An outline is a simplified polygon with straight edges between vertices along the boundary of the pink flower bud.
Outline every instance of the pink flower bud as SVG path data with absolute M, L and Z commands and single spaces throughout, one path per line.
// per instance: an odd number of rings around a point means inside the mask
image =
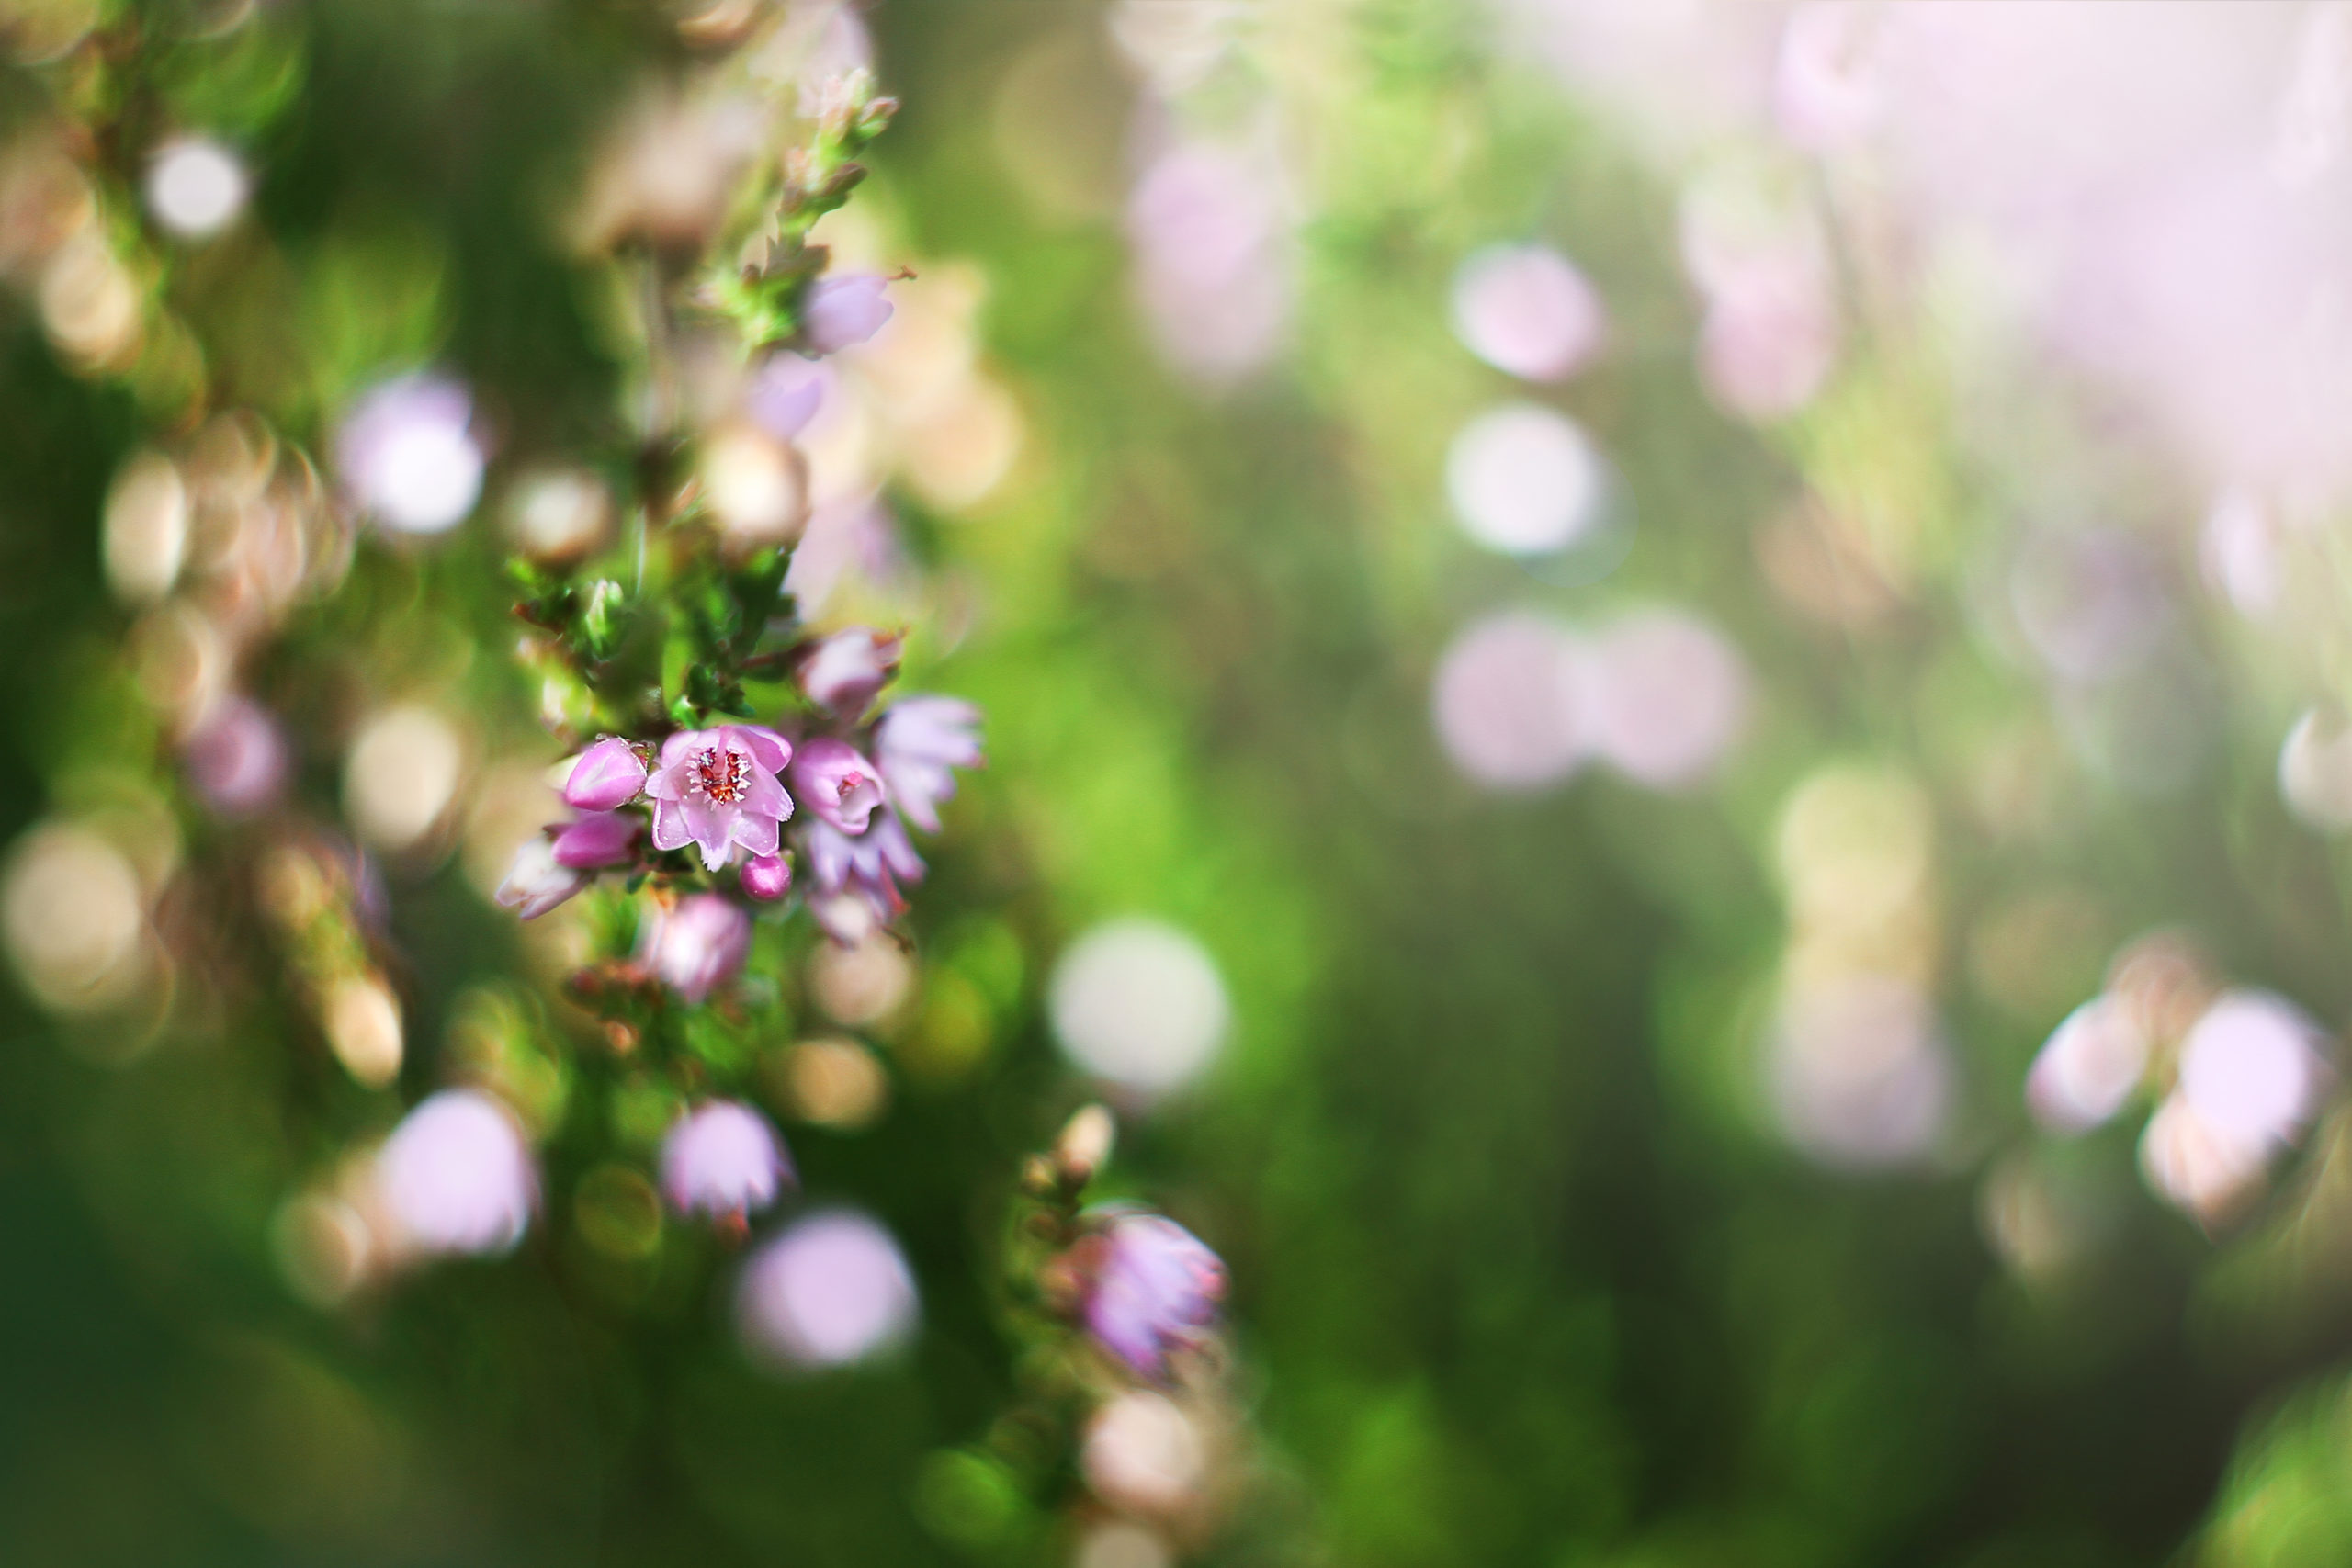
M 825 355 L 868 340 L 891 318 L 893 308 L 883 296 L 887 278 L 870 274 L 822 278 L 810 287 L 803 310 L 802 340 L 809 354 Z
M 594 869 L 624 863 L 632 859 L 641 819 L 615 810 L 588 812 L 559 832 L 552 848 L 558 864 L 577 869 Z
M 741 874 L 741 883 L 745 894 L 756 899 L 772 902 L 785 897 L 792 886 L 792 872 L 789 860 L 781 855 L 756 856 L 747 862 Z
M 558 863 L 551 841 L 542 834 L 535 834 L 519 848 L 510 872 L 496 892 L 495 900 L 500 906 L 515 909 L 521 919 L 535 919 L 565 902 L 585 886 L 588 879 L 581 871 Z
M 579 758 L 561 792 L 566 802 L 577 809 L 591 812 L 609 812 L 639 796 L 647 778 L 647 767 L 627 740 L 614 736 L 599 741 Z
M 816 645 L 799 669 L 799 686 L 811 701 L 847 720 L 860 718 L 898 667 L 903 639 L 881 634 L 870 627 L 852 627 L 825 638 Z
M 883 800 L 882 781 L 874 767 L 847 742 L 827 736 L 806 740 L 791 762 L 790 773 L 794 792 L 826 823 L 850 835 L 862 834 Z

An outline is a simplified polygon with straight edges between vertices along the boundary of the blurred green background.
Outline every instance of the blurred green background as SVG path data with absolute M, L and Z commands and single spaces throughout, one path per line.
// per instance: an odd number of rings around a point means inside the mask
M 1117 29 L 1139 5 L 895 0 L 866 12 L 883 84 L 906 105 L 855 204 L 870 250 L 972 283 L 978 351 L 1018 412 L 1019 454 L 975 499 L 902 481 L 890 498 L 934 621 L 916 640 L 925 682 L 985 705 L 992 765 L 967 786 L 913 917 L 928 998 L 899 1025 L 889 1114 L 859 1133 L 788 1128 L 809 1191 L 869 1204 L 897 1229 L 922 1282 L 924 1330 L 895 1364 L 793 1381 L 762 1376 L 734 1346 L 718 1243 L 673 1232 L 650 1261 L 615 1263 L 554 1204 L 513 1259 L 446 1264 L 329 1312 L 289 1292 L 271 1240 L 279 1203 L 331 1160 L 358 1096 L 264 984 L 198 1025 L 60 1016 L 0 988 L 0 1561 L 15 1563 L 872 1563 L 1070 1560 L 1078 1536 L 1050 1508 L 940 1479 L 1012 1393 L 1018 1347 L 999 1318 L 995 1247 L 1016 1167 L 1085 1096 L 1046 1018 L 1056 956 L 1098 919 L 1148 913 L 1196 935 L 1221 972 L 1235 1022 L 1208 1075 L 1127 1123 L 1112 1187 L 1159 1201 L 1225 1256 L 1250 1446 L 1238 1501 L 1182 1555 L 1210 1562 L 1600 1565 L 2330 1563 L 2352 1549 L 2346 1248 L 2341 1132 L 2324 1116 L 2262 1205 L 2191 1224 L 2143 1189 L 2131 1120 L 2069 1140 L 2034 1132 L 2019 1090 L 2036 1049 L 2141 931 L 2183 927 L 2231 983 L 2272 987 L 2334 1029 L 2352 1006 L 2340 855 L 2280 801 L 2276 747 L 2302 691 L 2214 604 L 2169 517 L 2202 506 L 2146 435 L 2018 397 L 1989 451 L 1938 326 L 1857 305 L 1838 370 L 1806 409 L 1758 423 L 1722 412 L 1694 371 L 1675 179 L 1622 125 L 1515 49 L 1497 11 L 1430 0 L 1244 6 L 1229 54 L 1164 93 Z M 622 391 L 594 278 L 548 220 L 617 105 L 676 48 L 650 6 L 324 0 L 278 8 L 193 51 L 164 117 L 236 140 L 258 182 L 243 228 L 177 259 L 161 286 L 209 343 L 224 389 L 322 452 L 337 409 L 382 369 L 428 360 L 469 381 L 513 455 L 599 438 Z M 108 593 L 98 530 L 108 484 L 153 416 L 139 388 L 72 374 L 20 292 L 0 336 L 0 842 L 169 762 L 119 655 L 131 620 Z M 1786 803 L 1822 767 L 1849 762 L 1928 813 L 1920 962 L 1951 1065 L 1938 1135 L 1883 1169 L 1812 1157 L 1777 1120 L 1765 1045 L 1792 931 Z M 1466 622 L 1520 606 L 1589 626 L 1663 602 L 1705 617 L 1747 671 L 1743 739 L 1702 784 L 1658 790 L 1602 769 L 1534 791 L 1482 791 L 1453 764 L 1431 722 L 1432 671 Z M 1980 602 L 2045 503 L 2018 476 L 2065 444 L 2143 455 L 2120 480 L 2083 457 L 2084 491 L 2128 521 L 2211 709 L 2201 762 L 2167 794 L 2137 793 L 2067 751 L 2046 682 L 1987 626 Z M 490 513 L 428 551 L 363 537 L 349 582 L 291 618 L 257 682 L 296 723 L 300 789 L 330 815 L 355 697 L 431 667 L 482 732 L 538 761 Z M 1258 129 L 1283 150 L 1283 329 L 1264 367 L 1213 385 L 1170 364 L 1136 305 L 1127 201 L 1152 138 L 1176 123 Z M 1447 519 L 1447 446 L 1466 417 L 1507 396 L 1566 409 L 1609 456 L 1624 558 L 1589 581 L 1476 547 Z M 1463 350 L 1446 315 L 1455 269 L 1482 244 L 1535 237 L 1565 248 L 1608 301 L 1611 350 L 1564 387 L 1528 389 Z M 471 993 L 550 1007 L 511 923 L 448 857 L 386 871 L 418 1090 Z M 1758 530 L 1822 492 L 1903 512 L 1917 538 L 1883 618 L 1841 624 L 1798 613 L 1759 562 Z M 192 872 L 168 918 L 200 948 L 270 951 L 248 898 Z M 972 1059 L 926 1071 L 921 1045 L 955 1007 L 978 1010 Z M 2030 828 L 1980 808 L 1999 759 L 2023 757 Z M 12 126 L 33 124 L 55 80 L 19 65 L 0 90 Z M 547 1146 L 551 1170 L 597 1157 L 585 1111 Z M 191 868 L 234 835 L 189 818 Z

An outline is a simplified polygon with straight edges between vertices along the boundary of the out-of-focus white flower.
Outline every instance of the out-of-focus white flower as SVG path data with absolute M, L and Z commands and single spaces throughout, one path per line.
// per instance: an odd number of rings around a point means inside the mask
M 738 1325 L 746 1348 L 758 1359 L 796 1368 L 819 1369 L 851 1365 L 886 1353 L 910 1338 L 919 1322 L 919 1302 L 914 1279 L 893 1236 L 874 1219 L 854 1211 L 828 1211 L 807 1215 L 756 1251 L 743 1270 L 737 1294 Z
M 362 508 L 381 525 L 401 532 L 430 534 L 448 530 L 469 515 L 481 492 L 485 464 L 482 447 L 473 434 L 471 398 L 464 385 L 444 377 L 415 374 L 381 383 L 361 397 L 344 418 L 336 441 L 337 464 L 344 481 Z
M 2159 1195 L 2210 1224 L 2222 1220 L 2263 1180 L 2264 1162 L 2259 1151 L 2217 1131 L 2177 1092 L 2165 1099 L 2143 1130 L 2137 1155 L 2143 1178 Z
M 60 1011 L 95 1011 L 117 1002 L 131 990 L 140 976 L 148 905 L 137 870 L 116 844 L 84 827 L 50 823 L 34 829 L 11 848 L 0 881 L 0 926 L 17 973 L 37 1000 Z
M 251 184 L 243 164 L 229 148 L 205 136 L 175 138 L 158 149 L 149 163 L 144 189 L 147 207 L 160 227 L 184 241 L 206 238 L 227 227 L 244 208 Z
M 507 501 L 504 514 L 509 536 L 521 551 L 543 562 L 576 561 L 601 547 L 612 529 L 612 501 L 605 482 L 582 469 L 554 468 L 537 471 L 518 479 Z
M 1049 1005 L 1053 1025 L 1066 1053 L 1081 1068 L 1130 1090 L 1148 1095 L 1173 1090 L 1206 1068 L 1223 1043 L 1231 1017 L 1226 991 L 1216 967 L 1200 943 L 1188 934 L 1161 921 L 1129 917 L 1100 925 L 1080 939 L 1059 960 L 1052 980 Z
M 190 500 L 178 467 L 160 454 L 149 451 L 133 456 L 116 475 L 106 502 L 104 548 L 107 575 L 117 595 L 134 604 L 157 600 L 171 591 L 184 563 L 190 519 Z
M 448 720 L 432 708 L 416 705 L 390 706 L 369 718 L 354 739 L 345 760 L 344 794 L 345 808 L 359 834 L 379 848 L 396 853 L 423 840 L 440 821 L 458 792 L 465 769 L 464 743 Z
M 2308 827 L 2323 832 L 2337 832 L 2352 827 L 2352 727 L 2341 713 L 2328 706 L 2305 710 L 2290 731 L 2282 746 L 2277 769 L 2280 795 L 2292 814 Z
M 2221 996 L 2196 1022 L 2182 1044 L 2176 1093 L 2218 1137 L 2247 1146 L 2263 1158 L 2292 1144 L 2311 1120 L 2332 1073 L 2321 1051 L 2322 1031 L 2303 1011 L 2273 993 L 2234 989 Z
M 1491 366 L 1525 379 L 1555 382 L 1585 367 L 1603 344 L 1606 315 L 1597 292 L 1573 263 L 1547 246 L 1529 244 L 1489 246 L 1466 258 L 1455 276 L 1452 297 L 1453 330 L 1466 348 Z
M 1584 429 L 1566 415 L 1538 404 L 1514 402 L 1494 408 L 1476 417 L 1457 434 L 1448 451 L 1446 488 L 1456 519 L 1466 535 L 1486 547 L 1514 556 L 1539 556 L 1570 548 L 1593 531 L 1602 513 L 1610 490 L 1606 466 Z
M 1091 1488 L 1108 1503 L 1148 1514 L 1177 1513 L 1194 1498 L 1206 1476 L 1209 1451 L 1196 1423 L 1173 1399 L 1148 1390 L 1130 1390 L 1101 1407 L 1091 1420 L 1082 1443 L 1080 1463 Z
M 449 1089 L 435 1094 L 414 1108 L 388 1139 L 376 1158 L 376 1179 L 385 1207 L 411 1246 L 431 1253 L 493 1254 L 512 1249 L 527 1227 L 537 1196 L 537 1177 L 516 1122 L 502 1104 L 476 1089 Z
M 2241 613 L 2253 617 L 2266 617 L 2279 606 L 2286 587 L 2279 526 L 2272 512 L 2255 492 L 2241 487 L 2224 491 L 2215 501 L 2204 522 L 2199 539 L 2200 564 L 2209 584 Z
M 512 866 L 493 895 L 496 904 L 514 909 L 521 919 L 534 919 L 557 908 L 582 890 L 593 878 L 587 872 L 562 864 L 556 856 L 553 841 L 546 834 L 534 833 L 516 849 Z

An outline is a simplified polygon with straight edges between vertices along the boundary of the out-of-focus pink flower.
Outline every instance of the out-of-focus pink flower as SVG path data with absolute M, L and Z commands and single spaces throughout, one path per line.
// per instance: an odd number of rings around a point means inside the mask
M 1736 649 L 1710 625 L 1680 610 L 1658 609 L 1631 615 L 1603 634 L 1591 651 L 1587 686 L 1593 748 L 1603 760 L 1636 782 L 1659 791 L 1688 787 L 1704 778 L 1734 746 L 1745 728 L 1749 689 L 1747 668 Z
M 741 874 L 741 884 L 747 896 L 766 902 L 778 900 L 787 896 L 792 885 L 792 869 L 788 857 L 782 855 L 756 856 L 747 861 Z
M 413 1108 L 375 1157 L 375 1178 L 384 1203 L 410 1242 L 427 1252 L 488 1254 L 511 1249 L 526 1229 L 537 1195 L 537 1175 L 518 1126 L 503 1106 L 484 1093 L 463 1089 L 438 1092 Z
M 769 356 L 751 379 L 741 398 L 745 416 L 777 441 L 790 441 L 810 423 L 824 398 L 829 374 L 823 366 L 799 355 L 781 351 Z
M 1159 1214 L 1131 1212 L 1115 1213 L 1089 1242 L 1083 1314 L 1088 1330 L 1099 1345 L 1141 1376 L 1157 1380 L 1166 1376 L 1170 1353 L 1195 1342 L 1214 1317 L 1226 1288 L 1225 1269 L 1216 1255 L 1183 1227 Z
M 846 720 L 860 718 L 898 667 L 904 639 L 886 635 L 868 626 L 847 628 L 818 641 L 798 670 L 799 687 L 811 701 Z
M 639 939 L 639 958 L 688 1004 L 698 1004 L 740 970 L 748 954 L 752 932 L 751 918 L 742 908 L 718 894 L 695 894 L 680 900 L 673 909 L 651 911 Z
M 2130 1008 L 2113 996 L 2102 995 L 2076 1009 L 2059 1026 L 2038 1055 L 2029 1073 L 2026 1088 L 2028 1106 L 2039 1122 L 2057 1132 L 2078 1133 L 2103 1123 L 2120 1110 L 2143 1077 L 2150 1050 L 2145 1032 Z
M 754 1254 L 743 1271 L 737 1299 L 738 1323 L 746 1347 L 758 1356 L 795 1368 L 816 1369 L 848 1365 L 886 1352 L 906 1340 L 918 1325 L 919 1301 L 913 1277 L 895 1240 L 880 1224 L 860 1213 L 838 1211 L 808 1214 Z
M 775 731 L 758 726 L 723 726 L 707 731 L 680 731 L 663 741 L 659 766 L 646 782 L 645 793 L 655 801 L 652 834 L 655 848 L 666 851 L 697 844 L 706 867 L 713 872 L 726 865 L 738 843 L 757 856 L 777 852 L 779 822 L 791 817 L 793 806 L 776 775 L 793 758 L 793 747 Z
M 888 279 L 878 275 L 865 274 L 820 278 L 811 286 L 803 308 L 801 340 L 811 355 L 829 355 L 871 339 L 890 318 L 894 309 L 884 296 Z
M 1442 654 L 1432 682 L 1432 716 L 1440 740 L 1454 764 L 1480 784 L 1499 791 L 1525 791 L 1550 785 L 1572 774 L 1590 752 L 1591 724 L 1586 645 L 1566 627 L 1544 615 L 1509 610 L 1490 615 L 1461 632 Z
M 1705 305 L 1698 352 L 1700 376 L 1709 393 L 1726 412 L 1760 422 L 1788 416 L 1808 404 L 1826 383 L 1839 349 L 1840 325 L 1826 243 L 1812 212 L 1790 197 L 1760 188 L 1741 177 L 1728 175 L 1700 180 L 1685 192 L 1679 215 L 1683 267 Z
M 1136 291 L 1162 354 L 1176 368 L 1212 383 L 1233 381 L 1262 367 L 1278 348 L 1291 310 L 1291 263 L 1281 201 L 1264 163 L 1240 150 L 1187 142 L 1168 150 L 1147 169 L 1130 196 L 1125 222 L 1136 259 Z
M 736 1100 L 713 1100 L 681 1118 L 666 1134 L 661 1156 L 662 1189 L 673 1206 L 681 1213 L 716 1217 L 750 1214 L 769 1206 L 782 1185 L 795 1180 L 792 1166 L 775 1132 L 758 1111 Z
M 1875 8 L 1846 0 L 1801 6 L 1790 15 L 1781 38 L 1773 80 L 1772 108 L 1781 130 L 1794 145 L 1814 151 L 1829 151 L 1848 145 L 1875 127 L 1881 112 L 1883 86 L 1877 45 Z
M 2177 1092 L 2215 1134 L 2265 1157 L 2290 1145 L 2310 1122 L 2332 1073 L 2318 1046 L 2323 1032 L 2306 1014 L 2283 998 L 2263 991 L 2235 990 L 2224 993 L 2200 1016 L 2182 1043 Z
M 641 821 L 636 815 L 616 811 L 588 812 L 561 829 L 553 841 L 554 859 L 561 865 L 583 871 L 625 863 L 633 858 Z
M 359 505 L 383 525 L 401 532 L 438 534 L 469 516 L 480 494 L 484 470 L 484 452 L 471 431 L 472 405 L 466 386 L 444 377 L 408 376 L 380 384 L 360 399 L 343 421 L 336 440 L 337 465 L 343 479 Z
M 561 794 L 567 804 L 583 812 L 609 812 L 637 798 L 645 784 L 649 771 L 632 745 L 623 738 L 610 737 L 597 742 L 581 756 L 568 777 Z
M 522 919 L 537 919 L 571 898 L 584 887 L 591 878 L 581 870 L 563 864 L 557 859 L 554 843 L 544 834 L 534 834 L 520 846 L 508 874 L 495 893 L 495 901 L 501 906 L 515 909 Z
M 970 703 L 942 695 L 918 694 L 899 698 L 880 718 L 874 732 L 876 761 L 895 808 L 927 833 L 939 831 L 938 804 L 953 797 L 956 789 L 952 769 L 981 766 L 984 759 L 979 736 L 980 710 Z
M 854 943 L 876 926 L 895 919 L 907 908 L 898 883 L 920 881 L 926 871 L 895 814 L 886 809 L 876 814 L 865 834 L 851 836 L 820 820 L 805 824 L 802 840 L 820 897 L 812 902 L 812 913 L 836 941 Z
M 1491 366 L 1525 379 L 1550 382 L 1566 378 L 1589 362 L 1600 346 L 1605 333 L 1605 314 L 1598 294 L 1573 263 L 1546 246 L 1530 244 L 1489 246 L 1465 259 L 1454 280 L 1452 301 L 1454 333 L 1466 348 Z
M 274 804 L 283 792 L 290 763 L 282 730 L 264 708 L 242 696 L 232 695 L 221 700 L 185 743 L 184 757 L 189 781 L 215 812 L 229 818 L 251 815 Z
M 791 761 L 792 787 L 821 820 L 847 834 L 862 834 L 884 799 L 882 780 L 871 763 L 846 742 L 828 736 L 806 739 Z M 760 852 L 774 852 L 773 840 Z

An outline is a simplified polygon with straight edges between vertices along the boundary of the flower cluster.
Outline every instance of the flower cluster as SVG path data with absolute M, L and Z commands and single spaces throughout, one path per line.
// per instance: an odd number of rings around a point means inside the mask
M 952 697 L 910 694 L 871 718 L 868 710 L 897 666 L 899 639 L 857 626 L 792 649 L 806 712 L 775 727 L 749 723 L 675 729 L 658 740 L 605 736 L 573 761 L 560 793 L 574 815 L 524 844 L 497 899 L 531 919 L 564 903 L 606 870 L 685 880 L 734 869 L 733 888 L 752 904 L 778 904 L 794 891 L 796 857 L 807 871 L 808 901 L 821 927 L 845 942 L 904 912 L 902 886 L 925 874 L 904 825 L 938 831 L 941 805 L 956 794 L 955 770 L 981 764 L 978 708 Z M 645 958 L 681 996 L 697 1001 L 741 959 L 743 913 L 721 896 L 705 892 L 678 905 L 648 928 Z M 689 941 L 670 934 L 683 925 L 698 933 Z

